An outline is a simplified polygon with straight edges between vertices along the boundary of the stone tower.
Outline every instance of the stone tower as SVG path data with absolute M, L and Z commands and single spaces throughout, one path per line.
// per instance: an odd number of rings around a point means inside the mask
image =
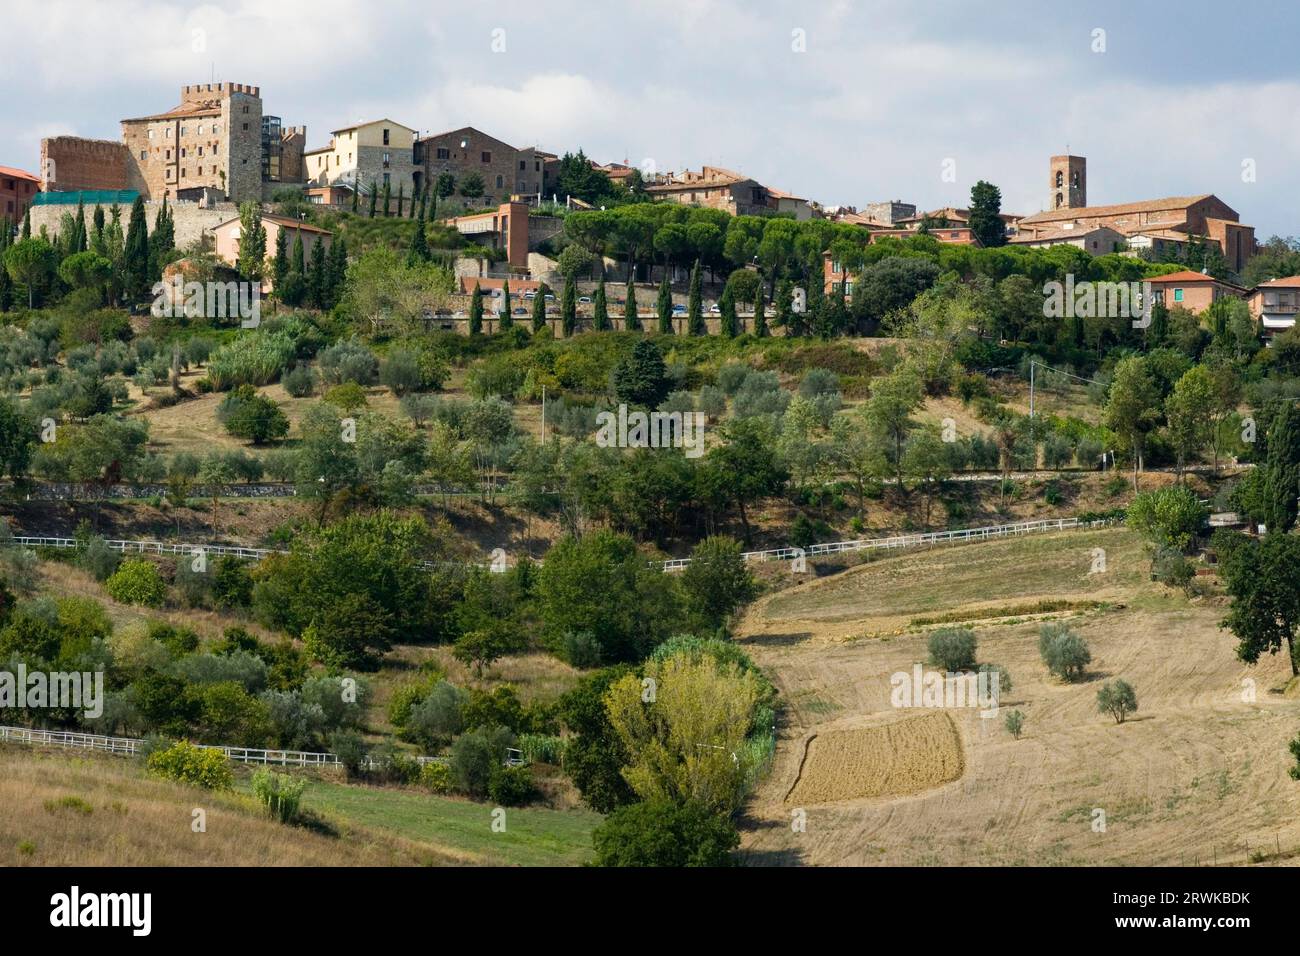
M 1072 155 L 1058 155 L 1050 158 L 1050 201 L 1049 208 L 1053 209 L 1086 207 L 1087 203 L 1086 192 L 1086 158 Z

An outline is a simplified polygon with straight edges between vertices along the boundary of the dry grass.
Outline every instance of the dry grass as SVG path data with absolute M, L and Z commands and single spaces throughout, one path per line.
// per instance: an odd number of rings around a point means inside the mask
M 793 807 L 870 797 L 913 795 L 960 778 L 964 768 L 962 743 L 949 714 L 939 711 L 884 721 L 871 726 L 829 730 L 812 735 L 807 741 L 798 777 L 785 802 Z
M 0 865 L 77 866 L 306 866 L 451 865 L 466 862 L 471 858 L 366 828 L 336 823 L 337 837 L 269 820 L 250 798 L 231 793 L 217 793 L 147 777 L 137 762 L 101 755 L 79 757 L 34 752 L 26 748 L 0 746 Z M 192 825 L 196 808 L 206 813 L 206 832 L 194 832 Z
M 1115 528 L 1090 541 L 1088 531 L 903 555 L 760 602 L 741 624 L 739 641 L 775 681 L 787 706 L 772 773 L 753 798 L 743 845 L 752 861 L 847 865 L 1175 865 L 1213 859 L 1240 865 L 1251 851 L 1300 848 L 1300 790 L 1287 775 L 1287 745 L 1300 723 L 1300 698 L 1286 696 L 1290 669 L 1282 657 L 1267 657 L 1252 668 L 1235 659 L 1233 637 L 1218 627 L 1224 611 L 1219 600 L 1189 600 L 1147 580 L 1145 557 L 1128 532 Z M 792 832 L 787 795 L 799 780 L 805 742 L 811 735 L 898 719 L 890 700 L 891 676 L 927 659 L 926 634 L 919 630 L 876 639 L 842 641 L 919 611 L 977 612 L 981 604 L 1052 596 L 1107 598 L 1109 607 L 1066 615 L 1091 647 L 1093 659 L 1085 681 L 1067 685 L 1048 675 L 1037 650 L 1037 621 L 976 624 L 979 660 L 1006 666 L 1014 683 L 1000 705 L 1024 713 L 1024 736 L 1015 741 L 997 719 L 982 719 L 975 708 L 947 710 L 962 741 L 966 771 L 952 783 L 911 795 L 887 796 L 808 807 L 806 832 Z M 1122 726 L 1097 712 L 1096 693 L 1102 682 L 1118 677 L 1128 680 L 1137 692 L 1141 710 Z M 1109 580 L 1092 582 L 1072 561 L 1093 544 L 1108 548 Z M 1093 832 L 1093 810 L 1106 811 L 1107 832 Z M 845 758 L 845 780 L 870 771 Z M 1247 677 L 1259 688 L 1256 701 L 1242 700 Z

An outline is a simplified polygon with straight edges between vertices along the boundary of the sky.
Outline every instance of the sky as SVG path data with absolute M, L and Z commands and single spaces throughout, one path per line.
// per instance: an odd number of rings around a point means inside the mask
M 359 120 L 389 118 L 428 133 L 472 125 L 507 142 L 667 171 L 712 164 L 738 170 L 767 185 L 833 206 L 901 198 L 924 209 L 967 204 L 971 185 L 983 178 L 1001 187 L 1004 212 L 1033 213 L 1048 205 L 1048 158 L 1067 151 L 1088 159 L 1088 201 L 1093 205 L 1213 192 L 1235 209 L 1260 237 L 1300 234 L 1300 125 L 1300 63 L 1291 40 L 1300 28 L 1300 5 L 1290 0 L 1251 0 L 1243 12 L 1204 0 L 1088 0 L 803 0 L 793 3 L 756 0 L 495 0 L 358 3 L 341 0 L 233 0 L 220 4 L 149 0 L 4 0 L 6 39 L 0 59 L 0 163 L 38 172 L 40 138 L 60 134 L 119 139 L 119 119 L 168 110 L 178 103 L 181 85 L 218 80 L 261 86 L 264 111 L 307 129 L 308 149 L 328 144 L 329 131 Z

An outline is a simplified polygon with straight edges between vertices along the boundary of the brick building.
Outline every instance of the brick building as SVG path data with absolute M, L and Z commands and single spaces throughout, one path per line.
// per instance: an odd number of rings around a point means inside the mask
M 1254 228 L 1240 223 L 1238 213 L 1213 194 L 1173 197 L 1124 204 L 1101 206 L 1086 206 L 1086 159 L 1075 156 L 1058 156 L 1051 159 L 1052 201 L 1054 208 L 1021 219 L 1017 224 L 1018 235 L 1023 239 L 1034 239 L 1070 228 L 1084 232 L 1106 226 L 1126 237 L 1142 237 L 1144 244 L 1159 238 L 1163 242 L 1188 242 L 1194 237 L 1201 237 L 1218 245 L 1230 269 L 1238 273 L 1255 253 Z M 1054 188 L 1059 179 L 1062 185 L 1059 191 Z
M 302 180 L 296 168 L 305 136 L 305 127 L 280 128 L 278 116 L 264 119 L 259 87 L 238 83 L 220 82 L 182 86 L 180 104 L 166 112 L 121 120 L 121 142 L 64 136 L 41 140 L 41 173 L 46 191 L 136 190 L 148 200 L 201 198 L 216 191 L 234 202 L 262 199 L 264 182 L 293 182 Z
M 483 181 L 483 194 L 474 200 L 485 206 L 499 205 L 515 196 L 534 196 L 544 193 L 546 162 L 554 160 L 554 169 L 558 169 L 558 158 L 529 147 L 516 148 L 473 127 L 463 128 L 421 138 L 416 143 L 416 163 L 421 185 L 425 182 L 434 183 L 442 173 L 449 173 L 455 178 L 458 198 L 465 178 L 476 173 Z
M 15 223 L 22 218 L 33 197 L 39 190 L 40 181 L 38 177 L 21 169 L 0 165 L 0 220 L 7 219 Z
M 1153 302 L 1164 304 L 1168 308 L 1180 307 L 1199 314 L 1221 299 L 1229 297 L 1245 297 L 1248 291 L 1231 283 L 1216 279 L 1208 274 L 1186 270 L 1146 280 L 1151 284 Z

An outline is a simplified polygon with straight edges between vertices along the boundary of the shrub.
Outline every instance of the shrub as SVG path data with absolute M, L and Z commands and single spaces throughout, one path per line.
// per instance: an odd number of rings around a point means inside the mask
M 701 804 L 691 801 L 680 804 L 665 799 L 632 804 L 615 810 L 592 833 L 597 865 L 616 867 L 725 867 L 735 865 L 731 853 L 739 844 L 739 834 L 728 816 L 712 812 Z
M 558 736 L 541 734 L 525 733 L 519 736 L 518 746 L 528 761 L 543 763 L 558 766 L 562 764 L 565 751 L 565 739 Z
M 931 663 L 949 672 L 958 672 L 968 670 L 975 666 L 977 641 L 973 630 L 966 628 L 941 628 L 931 633 L 928 639 L 928 649 Z
M 451 773 L 458 789 L 472 797 L 481 798 L 487 794 L 494 769 L 503 765 L 507 749 L 515 743 L 514 734 L 504 727 L 478 728 L 459 737 L 451 748 Z
M 492 769 L 489 779 L 488 794 L 492 800 L 501 806 L 521 806 L 533 800 L 537 793 L 531 769 L 527 766 L 497 766 Z
M 298 398 L 310 396 L 315 390 L 317 386 L 317 375 L 310 366 L 299 364 L 284 372 L 281 377 L 281 383 L 285 390 L 290 396 Z
M 105 540 L 98 536 L 93 536 L 87 542 L 78 559 L 79 565 L 101 583 L 107 580 L 116 571 L 121 560 L 121 555 L 109 547 Z
M 1128 715 L 1138 710 L 1138 704 L 1135 692 L 1131 685 L 1120 678 L 1103 685 L 1099 690 L 1097 696 L 1098 708 L 1100 712 L 1109 714 L 1115 719 L 1116 723 L 1123 723 Z
M 147 770 L 156 776 L 210 789 L 219 790 L 230 789 L 233 783 L 233 774 L 228 760 L 221 751 L 197 747 L 186 741 L 180 741 L 164 750 L 159 750 L 150 754 L 147 760 Z
M 438 762 L 426 762 L 421 767 L 419 781 L 420 785 L 425 787 L 435 794 L 445 794 L 451 792 L 453 784 L 451 768 L 448 763 Z
M 292 335 L 286 331 L 271 332 L 259 330 L 235 339 L 220 347 L 211 357 L 208 368 L 208 378 L 214 390 L 223 391 L 240 384 L 263 385 L 274 381 L 295 356 L 296 348 Z
M 150 562 L 139 559 L 124 560 L 118 569 L 105 583 L 105 588 L 114 599 L 122 603 L 142 605 L 148 607 L 160 607 L 165 602 L 167 587 L 156 567 Z
M 1041 626 L 1039 648 L 1041 657 L 1050 672 L 1064 680 L 1072 682 L 1082 678 L 1091 659 L 1090 650 L 1082 638 L 1062 623 L 1048 623 Z
M 326 382 L 335 385 L 351 382 L 364 386 L 374 384 L 378 377 L 379 367 L 377 358 L 365 345 L 355 340 L 344 340 L 322 351 L 319 356 L 321 375 Z
M 573 667 L 584 669 L 599 667 L 601 660 L 601 648 L 599 643 L 590 632 L 566 632 L 560 642 L 559 655 Z
M 1184 487 L 1172 485 L 1161 489 L 1138 494 L 1129 506 L 1127 513 L 1128 525 L 1149 538 L 1157 547 L 1172 548 L 1186 552 L 1205 521 L 1206 509 L 1192 491 Z
M 1172 547 L 1160 547 L 1155 550 L 1152 561 L 1152 578 L 1165 586 L 1187 589 L 1196 574 L 1191 562 L 1179 549 Z
M 330 388 L 323 397 L 325 401 L 345 411 L 354 411 L 368 405 L 365 390 L 355 382 L 350 381 Z
M 1024 715 L 1019 709 L 1008 712 L 1005 718 L 1005 726 L 1007 730 L 1014 738 L 1018 740 L 1022 734 L 1023 728 Z
M 464 726 L 463 711 L 469 696 L 463 689 L 446 681 L 440 681 L 416 704 L 411 707 L 405 729 L 410 737 L 419 742 L 428 750 L 434 749 L 461 732 Z
M 271 771 L 265 768 L 260 768 L 254 772 L 252 779 L 253 792 L 270 814 L 282 823 L 291 823 L 298 817 L 302 795 L 305 789 L 306 780 Z
M 366 751 L 362 738 L 354 732 L 348 731 L 337 731 L 329 736 L 327 743 L 330 751 L 338 757 L 348 777 L 353 778 L 360 775 L 366 758 Z

